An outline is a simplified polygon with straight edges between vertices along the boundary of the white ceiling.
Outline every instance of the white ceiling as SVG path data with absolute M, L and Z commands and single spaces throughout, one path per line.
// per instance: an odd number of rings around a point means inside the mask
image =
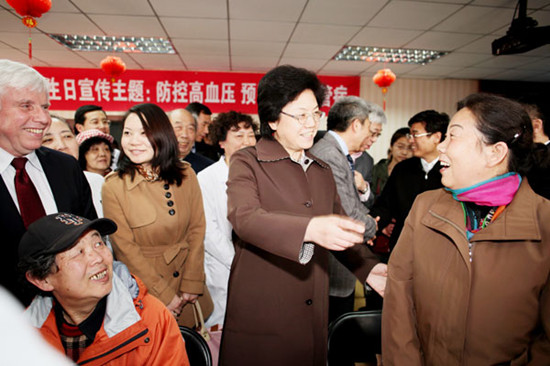
M 451 54 L 427 65 L 388 65 L 399 77 L 483 79 L 530 81 L 550 81 L 550 44 L 521 55 L 491 56 L 491 41 L 505 35 L 513 17 L 516 0 L 426 0 L 422 1 L 394 0 L 93 0 L 52 0 L 52 9 L 38 20 L 38 27 L 32 30 L 33 66 L 96 68 L 107 53 L 71 51 L 49 38 L 45 33 L 63 33 L 87 35 L 158 36 L 170 38 L 177 52 L 173 55 L 118 54 L 131 69 L 264 72 L 278 65 L 287 63 L 313 70 L 320 74 L 372 76 L 383 64 L 330 60 L 345 44 L 444 50 Z M 0 0 L 0 57 L 28 63 L 27 49 L 28 32 L 6 0 Z M 550 25 L 550 0 L 528 0 L 528 15 L 537 20 L 540 26 Z

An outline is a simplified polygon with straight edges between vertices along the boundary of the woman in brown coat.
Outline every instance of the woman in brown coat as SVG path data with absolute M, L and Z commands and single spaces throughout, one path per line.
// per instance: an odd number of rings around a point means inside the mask
M 427 192 L 418 197 L 405 223 L 405 227 L 390 258 L 383 312 L 383 361 L 385 366 L 443 365 L 447 366 L 490 365 L 550 365 L 550 202 L 534 193 L 522 176 L 532 163 L 532 126 L 529 117 L 518 103 L 500 97 L 475 93 L 461 102 L 462 107 L 451 120 L 445 140 L 439 145 L 443 189 Z
M 363 241 L 364 226 L 344 216 L 330 168 L 323 162 L 307 152 L 312 145 L 318 124 L 323 114 L 320 110 L 326 91 L 313 72 L 288 66 L 281 66 L 270 71 L 261 80 L 258 87 L 258 105 L 262 137 L 255 147 L 245 148 L 232 155 L 228 184 L 228 217 L 238 237 L 235 242 L 235 255 L 230 274 L 228 299 L 220 357 L 220 365 L 305 366 L 321 366 L 326 364 L 328 318 L 328 250 L 333 250 L 339 259 L 363 281 L 367 279 L 374 288 L 382 291 L 385 285 L 385 268 L 365 245 L 354 245 Z
M 162 301 L 177 318 L 180 325 L 193 326 L 194 322 L 192 307 L 185 304 L 196 301 L 200 294 L 206 293 L 203 267 L 205 222 L 200 189 L 195 174 L 189 164 L 178 160 L 178 144 L 169 119 L 161 108 L 153 104 L 141 104 L 130 108 L 124 119 L 121 142 L 122 150 L 119 160 L 118 170 L 107 177 L 102 190 L 104 215 L 117 223 L 118 231 L 111 236 L 114 252 L 118 260 L 123 262 L 144 282 L 151 293 Z M 209 295 L 199 298 L 205 317 L 212 312 L 212 303 Z

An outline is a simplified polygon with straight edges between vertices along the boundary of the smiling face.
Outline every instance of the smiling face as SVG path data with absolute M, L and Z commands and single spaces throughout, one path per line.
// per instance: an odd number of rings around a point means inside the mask
M 298 159 L 302 154 L 305 149 L 309 149 L 313 144 L 318 125 L 310 115 L 306 122 L 302 125 L 294 118 L 284 114 L 280 114 L 278 121 L 268 123 L 274 132 L 274 137 L 294 159 Z M 297 116 L 303 114 L 310 114 L 320 110 L 314 94 L 310 89 L 306 89 L 294 100 L 285 105 L 282 109 L 283 112 Z
M 51 273 L 42 280 L 42 290 L 51 291 L 64 308 L 75 308 L 87 304 L 94 304 L 110 293 L 112 286 L 112 270 L 113 258 L 110 251 L 103 241 L 97 230 L 91 230 L 82 236 L 73 247 L 56 255 L 55 262 L 58 271 Z
M 86 170 L 92 172 L 102 175 L 105 175 L 110 166 L 111 160 L 111 152 L 108 144 L 104 142 L 99 142 L 92 145 L 86 153 L 85 155 L 86 161 Z
M 254 146 L 256 142 L 255 134 L 252 126 L 245 127 L 247 122 L 241 122 L 238 124 L 238 128 L 232 127 L 227 133 L 226 139 L 219 142 L 221 148 L 223 148 L 226 162 L 228 163 L 233 153 L 245 147 L 250 146 Z
M 439 144 L 441 135 L 439 132 L 428 134 L 427 133 L 424 122 L 416 122 L 411 125 L 410 130 L 411 138 L 409 140 L 412 148 L 413 156 L 417 157 L 422 158 L 429 162 L 433 161 L 438 155 L 437 148 L 438 143 Z M 414 136 L 423 135 L 418 137 L 411 137 Z
M 442 184 L 446 187 L 453 189 L 459 189 L 468 187 L 503 173 L 498 171 L 499 167 L 493 163 L 494 159 L 493 145 L 488 145 L 483 142 L 481 133 L 476 127 L 476 121 L 473 114 L 468 109 L 464 108 L 455 114 L 449 124 L 445 140 L 438 145 L 440 164 L 441 164 Z
M 78 159 L 79 153 L 79 148 L 74 134 L 66 123 L 56 118 L 52 118 L 52 122 L 50 126 L 46 131 L 42 139 L 42 145 L 68 154 Z
M 18 89 L 8 87 L 1 96 L 0 111 L 0 147 L 16 157 L 24 156 L 41 146 L 44 133 L 51 123 L 51 119 L 48 110 L 49 106 L 48 95 L 45 91 L 33 91 L 28 88 Z
M 153 148 L 146 134 L 141 121 L 136 113 L 130 113 L 124 122 L 124 125 L 122 133 L 121 144 L 123 150 L 126 156 L 135 164 L 141 164 L 144 168 L 149 169 L 151 168 L 151 162 L 155 153 Z

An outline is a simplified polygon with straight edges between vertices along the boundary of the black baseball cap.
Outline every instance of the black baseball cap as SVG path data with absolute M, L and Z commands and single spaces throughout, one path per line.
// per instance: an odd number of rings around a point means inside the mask
M 41 255 L 56 254 L 62 252 L 74 245 L 77 240 L 87 231 L 93 229 L 97 230 L 102 236 L 114 233 L 117 229 L 115 222 L 109 219 L 103 218 L 91 220 L 69 213 L 56 213 L 41 218 L 29 225 L 27 232 L 23 235 L 18 248 L 20 258 L 36 258 Z

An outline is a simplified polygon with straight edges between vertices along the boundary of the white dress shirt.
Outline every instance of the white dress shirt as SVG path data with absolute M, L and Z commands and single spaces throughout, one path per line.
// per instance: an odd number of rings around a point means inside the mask
M 205 251 L 204 264 L 207 285 L 214 303 L 214 311 L 206 322 L 206 326 L 210 327 L 217 324 L 223 325 L 226 306 L 228 281 L 232 262 L 235 252 L 233 243 L 231 239 L 232 227 L 227 218 L 227 202 L 226 183 L 228 179 L 228 168 L 223 155 L 219 161 L 199 172 L 197 176 L 201 188 L 206 222 L 206 230 L 204 242 Z
M 31 153 L 25 156 L 28 160 L 25 169 L 37 191 L 45 211 L 46 215 L 52 214 L 58 212 L 57 206 L 51 189 L 45 173 L 35 152 L 33 150 Z M 0 169 L 1 175 L 13 201 L 19 212 L 20 210 L 14 183 L 16 169 L 10 164 L 15 157 L 0 147 Z
M 89 184 L 91 191 L 93 204 L 97 214 L 98 218 L 103 218 L 102 199 L 101 192 L 102 186 L 104 182 L 104 177 L 99 174 L 88 171 L 84 171 L 84 174 Z

